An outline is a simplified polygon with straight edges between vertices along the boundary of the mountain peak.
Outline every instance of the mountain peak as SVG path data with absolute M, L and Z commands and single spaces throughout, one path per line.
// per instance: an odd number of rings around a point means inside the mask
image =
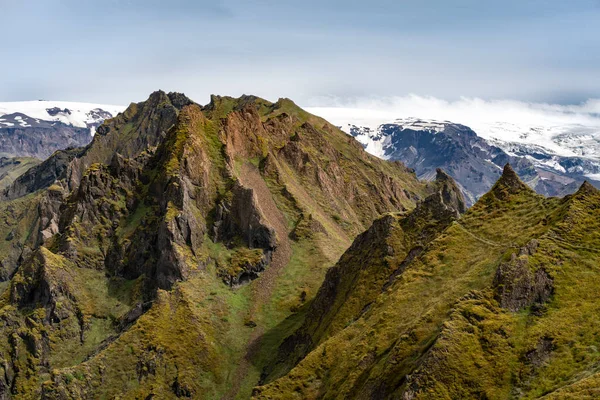
M 511 179 L 516 178 L 517 180 L 519 179 L 516 173 L 510 164 L 511 163 L 506 163 L 503 169 L 503 173 L 502 176 Z
M 422 226 L 423 222 L 429 224 L 433 221 L 438 221 L 439 223 L 435 225 L 434 233 L 437 233 L 439 227 L 445 227 L 449 222 L 460 217 L 460 215 L 466 211 L 466 205 L 462 193 L 453 179 L 441 169 L 438 169 L 435 184 L 435 191 L 418 204 L 416 208 L 407 216 L 408 226 Z M 421 234 L 425 234 L 425 228 Z
M 186 106 L 188 105 L 195 104 L 195 102 L 188 98 L 185 94 L 177 92 L 169 92 L 167 95 L 170 101 L 176 108 L 181 109 Z
M 167 93 L 161 89 L 156 91 L 152 92 L 148 98 L 145 102 L 146 103 L 156 106 L 166 103 L 172 105 L 179 110 L 186 106 L 195 103 L 184 94 L 177 92 L 171 92 Z
M 524 184 L 508 162 L 504 167 L 503 172 L 501 176 L 491 190 L 497 198 L 506 199 L 509 195 L 513 194 L 517 194 L 523 192 L 533 192 L 525 183 Z
M 444 170 L 440 168 L 436 168 L 436 176 L 435 181 L 438 182 L 452 181 L 454 184 L 454 181 Z
M 580 187 L 576 193 L 576 195 L 580 194 L 583 195 L 596 194 L 600 191 L 599 190 L 586 180 L 583 183 Z
M 467 209 L 465 200 L 463 195 L 453 178 L 441 169 L 439 167 L 436 171 L 436 182 L 439 188 L 438 190 L 441 195 L 442 204 L 455 210 L 460 214 L 464 213 Z

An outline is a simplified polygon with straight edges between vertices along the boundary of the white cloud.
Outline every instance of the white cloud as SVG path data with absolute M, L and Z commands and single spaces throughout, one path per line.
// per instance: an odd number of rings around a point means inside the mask
M 586 156 L 586 146 L 600 147 L 600 99 L 591 99 L 578 105 L 564 105 L 540 103 L 532 103 L 510 100 L 488 100 L 464 97 L 454 101 L 448 101 L 432 97 L 410 95 L 399 97 L 358 99 L 344 102 L 335 99 L 321 100 L 319 107 L 308 107 L 309 111 L 326 119 L 339 126 L 350 124 L 362 126 L 376 127 L 382 123 L 391 122 L 396 119 L 412 117 L 454 122 L 469 126 L 484 138 L 523 143 L 542 145 L 554 153 L 567 156 L 575 155 Z

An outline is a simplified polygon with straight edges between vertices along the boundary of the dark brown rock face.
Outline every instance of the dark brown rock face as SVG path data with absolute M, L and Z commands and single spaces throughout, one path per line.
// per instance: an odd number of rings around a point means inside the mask
M 525 360 L 535 368 L 541 367 L 550 357 L 551 353 L 554 349 L 553 339 L 549 337 L 545 336 L 545 337 L 540 338 L 535 349 L 528 351 L 525 355 Z
M 59 321 L 77 314 L 76 307 L 73 303 L 73 297 L 71 293 L 72 278 L 69 271 L 56 264 L 53 255 L 43 247 L 34 252 L 19 270 L 17 278 L 13 280 L 10 289 L 10 297 L 12 302 L 22 307 L 35 305 L 44 307 L 46 311 L 46 321 Z
M 494 285 L 496 289 L 496 298 L 502 307 L 514 312 L 533 305 L 541 305 L 547 301 L 552 295 L 554 290 L 553 285 L 553 280 L 543 268 L 532 271 L 528 265 L 528 257 L 536 252 L 538 245 L 537 240 L 531 240 L 526 247 L 521 248 L 518 255 L 513 253 L 510 261 L 499 266 L 496 273 L 494 281 Z
M 464 213 L 466 210 L 466 205 L 465 200 L 455 181 L 447 174 L 442 170 L 438 168 L 436 171 L 436 182 L 441 186 L 440 191 L 442 203 L 455 210 L 460 214 Z
M 276 239 L 274 229 L 268 225 L 259 211 L 257 200 L 252 189 L 236 184 L 233 190 L 233 198 L 230 204 L 223 203 L 218 206 L 215 226 L 215 239 L 218 241 L 230 242 L 237 237 L 241 237 L 249 248 L 261 248 L 267 250 L 273 250 L 276 245 Z
M 47 188 L 59 179 L 65 176 L 71 162 L 82 153 L 83 149 L 79 148 L 75 148 L 56 152 L 49 158 L 40 164 L 32 168 L 24 174 L 17 178 L 0 196 L 3 200 L 9 200 L 18 198 L 41 189 Z

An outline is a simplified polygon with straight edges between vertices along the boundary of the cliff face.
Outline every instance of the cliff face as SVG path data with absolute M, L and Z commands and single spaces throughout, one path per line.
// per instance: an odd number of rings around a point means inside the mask
M 364 280 L 353 279 L 354 271 L 364 271 L 363 277 L 376 282 L 382 268 L 382 259 L 393 259 L 396 251 L 381 255 L 376 249 L 372 259 L 351 257 L 352 247 L 329 273 L 308 313 L 306 321 L 317 320 L 314 326 L 305 323 L 281 346 L 279 354 L 300 355 L 286 358 L 292 369 L 282 368 L 266 375 L 262 386 L 255 389 L 254 398 L 288 398 L 291 393 L 302 398 L 395 398 L 406 399 L 469 398 L 593 398 L 597 380 L 595 343 L 598 333 L 597 303 L 593 294 L 599 290 L 596 275 L 600 238 L 597 234 L 600 192 L 585 182 L 576 194 L 561 199 L 541 197 L 521 182 L 508 164 L 494 187 L 462 216 L 438 225 L 437 235 L 414 257 L 405 257 L 401 268 L 386 272 L 390 277 L 366 307 L 335 325 L 330 323 L 352 305 L 352 296 L 363 299 Z M 377 243 L 393 243 L 405 238 L 405 229 L 381 229 L 379 220 L 365 235 L 371 236 L 363 246 L 378 248 Z M 341 303 L 341 311 L 331 316 L 317 306 Z M 418 214 L 419 206 L 404 219 Z M 349 300 L 339 303 L 338 296 Z M 322 295 L 330 301 L 318 301 Z M 340 285 L 347 278 L 351 283 Z
M 45 159 L 51 155 L 56 151 L 74 147 L 81 147 L 87 145 L 93 139 L 89 128 L 74 127 L 60 122 L 51 122 L 41 121 L 34 125 L 22 126 L 18 125 L 10 127 L 0 126 L 0 155 L 7 157 L 27 157 L 36 158 L 41 160 Z M 2 118 L 6 119 L 11 116 L 3 116 Z
M 4 191 L 0 206 L 6 218 L 0 226 L 2 266 L 2 336 L 0 350 L 5 360 L 0 386 L 4 397 L 60 399 L 111 397 L 193 397 L 248 396 L 270 354 L 290 332 L 285 319 L 302 319 L 302 309 L 313 297 L 327 269 L 358 234 L 382 213 L 412 209 L 418 200 L 431 191 L 400 163 L 387 163 L 366 154 L 358 144 L 327 122 L 309 114 L 285 98 L 273 103 L 248 95 L 238 99 L 214 96 L 204 108 L 180 94 L 156 92 L 147 101 L 131 105 L 125 112 L 99 126 L 92 142 L 84 148 L 59 151 L 15 180 Z

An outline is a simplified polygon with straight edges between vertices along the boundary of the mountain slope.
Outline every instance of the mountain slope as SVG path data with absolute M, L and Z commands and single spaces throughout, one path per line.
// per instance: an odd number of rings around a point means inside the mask
M 335 262 L 354 237 L 384 212 L 412 209 L 417 201 L 432 190 L 401 164 L 383 161 L 365 153 L 360 145 L 326 121 L 309 114 L 285 98 L 273 103 L 252 96 L 211 98 L 211 103 L 203 107 L 180 94 L 155 92 L 144 102 L 130 105 L 125 112 L 99 126 L 91 143 L 84 148 L 59 151 L 14 181 L 3 193 L 2 207 L 8 218 L 0 225 L 0 234 L 8 238 L 0 249 L 4 278 L 0 319 L 4 320 L 0 349 L 5 358 L 0 391 L 5 396 L 54 399 L 115 397 L 168 398 L 182 397 L 247 398 L 274 350 L 304 318 L 306 307 L 320 285 L 327 267 Z
M 597 262 L 599 245 L 597 232 L 599 191 L 586 183 L 573 195 L 560 199 L 548 199 L 536 194 L 520 180 L 508 165 L 498 183 L 466 213 L 429 243 L 421 254 L 411 259 L 400 253 L 396 262 L 408 261 L 401 273 L 392 275 L 390 284 L 384 285 L 372 305 L 357 318 L 321 339 L 319 344 L 288 373 L 255 390 L 255 398 L 391 398 L 414 399 L 449 398 L 540 398 L 549 393 L 573 393 L 575 398 L 585 398 L 597 368 L 598 307 L 593 295 L 597 290 Z M 375 260 L 361 267 L 375 275 L 380 265 Z M 399 235 L 391 230 L 385 241 L 392 241 Z M 350 264 L 339 267 L 349 270 L 356 267 Z M 319 318 L 309 314 L 306 321 Z M 333 283 L 326 280 L 324 287 Z
M 433 240 L 466 209 L 463 197 L 453 180 L 442 171 L 438 169 L 435 184 L 435 192 L 422 201 L 412 212 L 397 214 L 389 214 L 375 221 L 369 229 L 358 236 L 336 265 L 328 270 L 324 283 L 307 311 L 309 316 L 298 330 L 282 344 L 276 364 L 269 366 L 264 378 L 269 379 L 279 375 L 300 360 L 326 338 L 338 332 L 367 312 L 377 298 L 382 289 L 390 285 L 396 275 L 400 275 L 411 261 L 422 253 L 429 243 Z
M 18 157 L 20 158 L 0 158 L 0 190 L 4 189 L 14 182 L 14 180 L 33 167 L 40 163 L 40 160 L 33 158 Z

